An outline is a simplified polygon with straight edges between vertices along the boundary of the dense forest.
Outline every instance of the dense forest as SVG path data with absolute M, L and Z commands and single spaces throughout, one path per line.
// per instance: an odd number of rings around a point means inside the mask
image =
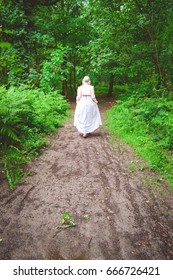
M 68 105 L 67 98 L 75 94 L 76 90 L 84 75 L 89 75 L 95 87 L 96 94 L 105 94 L 116 97 L 118 103 L 108 112 L 107 121 L 108 127 L 127 142 L 134 146 L 141 156 L 149 162 L 149 167 L 160 172 L 172 184 L 173 116 L 173 104 L 172 100 L 173 84 L 173 15 L 172 0 L 165 1 L 161 0 L 109 0 L 47 0 L 0 0 L 0 49 L 1 53 L 0 66 L 0 142 L 1 164 L 12 189 L 22 176 L 22 165 L 39 152 L 40 147 L 46 143 L 45 135 L 55 131 L 68 111 Z

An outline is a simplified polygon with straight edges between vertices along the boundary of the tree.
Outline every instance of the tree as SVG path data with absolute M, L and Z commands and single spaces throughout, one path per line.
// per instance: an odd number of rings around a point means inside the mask
M 105 83 L 109 85 L 108 94 L 111 95 L 113 91 L 114 85 L 123 85 L 127 84 L 137 88 L 141 85 L 152 89 L 150 94 L 162 92 L 163 87 L 168 94 L 172 91 L 173 79 L 172 63 L 173 53 L 173 39 L 171 32 L 173 25 L 173 16 L 172 1 L 168 0 L 165 6 L 164 0 L 154 0 L 150 1 L 146 0 L 127 0 L 123 1 L 117 0 L 110 1 L 100 0 L 96 1 L 92 0 L 74 0 L 76 1 L 65 0 L 53 1 L 55 0 L 43 1 L 39 0 L 35 1 L 18 0 L 14 1 L 10 0 L 0 2 L 1 7 L 0 14 L 2 30 L 1 31 L 1 38 L 2 42 L 7 42 L 10 47 L 4 46 L 2 49 L 3 62 L 1 74 L 2 79 L 2 83 L 12 84 L 28 83 L 39 87 L 45 72 L 45 65 L 51 64 L 59 50 L 59 45 L 63 51 L 63 56 L 60 67 L 56 65 L 54 73 L 59 69 L 58 77 L 60 78 L 63 95 L 75 92 L 79 81 L 83 75 L 89 74 L 95 83 L 101 80 Z M 53 88 L 60 87 L 59 81 L 57 84 L 53 83 Z M 57 80 L 52 77 L 52 81 Z M 8 32 L 9 29 L 12 33 Z

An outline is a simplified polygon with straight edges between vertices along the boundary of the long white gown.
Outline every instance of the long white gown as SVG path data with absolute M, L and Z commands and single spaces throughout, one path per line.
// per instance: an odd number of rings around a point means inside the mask
M 77 101 L 74 118 L 74 125 L 80 133 L 85 134 L 90 133 L 96 130 L 102 123 L 100 114 L 99 109 L 97 103 L 92 100 L 95 98 L 94 89 L 95 88 L 89 85 L 84 85 L 78 88 Z

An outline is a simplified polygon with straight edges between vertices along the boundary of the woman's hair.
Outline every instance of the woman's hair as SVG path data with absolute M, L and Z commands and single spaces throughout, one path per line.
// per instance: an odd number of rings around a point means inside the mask
M 82 84 L 86 83 L 90 85 L 90 80 L 89 76 L 85 76 L 82 81 Z

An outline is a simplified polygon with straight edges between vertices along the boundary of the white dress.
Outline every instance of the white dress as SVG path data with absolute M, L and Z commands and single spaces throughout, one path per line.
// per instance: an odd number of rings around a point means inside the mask
M 100 114 L 99 109 L 97 103 L 92 100 L 95 99 L 94 88 L 94 87 L 87 84 L 83 85 L 78 88 L 77 97 L 77 103 L 75 111 L 74 120 L 74 125 L 80 133 L 85 134 L 90 133 L 96 130 L 102 123 Z

